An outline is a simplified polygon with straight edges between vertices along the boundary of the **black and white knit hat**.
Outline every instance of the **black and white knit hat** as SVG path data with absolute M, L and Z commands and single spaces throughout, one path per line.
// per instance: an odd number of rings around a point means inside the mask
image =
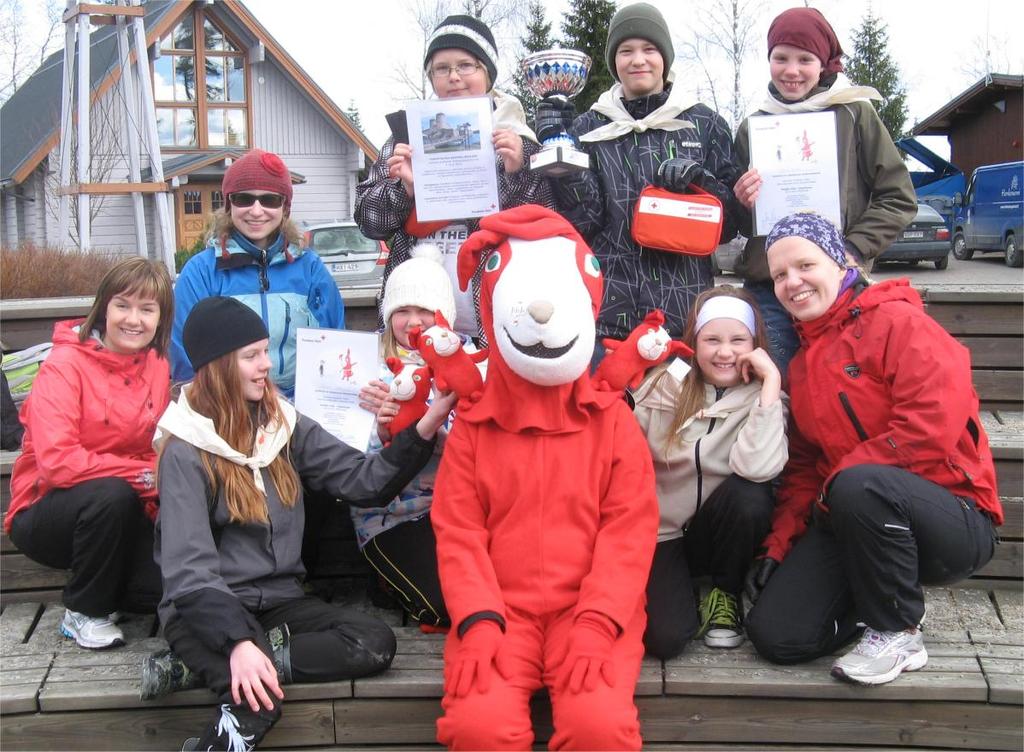
M 451 15 L 444 19 L 434 30 L 429 42 L 424 60 L 424 69 L 428 67 L 431 58 L 437 50 L 453 48 L 465 50 L 480 61 L 486 68 L 491 86 L 495 84 L 497 76 L 496 62 L 498 55 L 494 38 L 489 28 L 480 19 L 467 15 Z

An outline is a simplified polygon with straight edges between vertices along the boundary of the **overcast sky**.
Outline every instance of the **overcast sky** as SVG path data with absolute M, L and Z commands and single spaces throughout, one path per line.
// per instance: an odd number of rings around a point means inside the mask
M 384 117 L 410 95 L 395 78 L 395 65 L 405 61 L 418 63 L 422 44 L 408 8 L 416 0 L 383 0 L 335 2 L 330 0 L 243 0 L 250 10 L 343 110 L 352 99 L 358 107 L 365 132 L 375 144 L 381 145 L 389 133 Z M 1021 73 L 1024 68 L 1024 49 L 1019 42 L 1024 23 L 1024 4 L 1013 0 L 899 0 L 895 2 L 877 2 L 872 6 L 888 25 L 891 55 L 900 69 L 908 94 L 908 126 L 929 115 L 978 80 L 962 68 L 979 65 L 984 56 L 984 40 L 989 37 L 994 72 Z M 759 43 L 746 64 L 746 88 L 752 106 L 760 100 L 768 79 L 765 38 L 769 21 L 781 11 L 801 3 L 766 0 L 756 37 Z M 853 50 L 851 35 L 869 8 L 868 0 L 822 0 L 810 3 L 821 10 L 833 25 L 846 52 Z M 652 0 L 666 16 L 677 47 L 693 36 L 692 21 L 703 7 L 700 0 Z M 498 39 L 504 58 L 498 80 L 510 77 L 516 39 Z M 545 0 L 554 33 L 558 35 L 568 0 Z M 724 75 L 722 89 L 729 89 Z M 696 86 L 696 78 L 685 83 Z

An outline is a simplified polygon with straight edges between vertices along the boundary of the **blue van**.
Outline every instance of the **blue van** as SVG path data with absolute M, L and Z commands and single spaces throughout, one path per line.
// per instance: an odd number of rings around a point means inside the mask
M 1024 162 L 1019 161 L 978 167 L 974 172 L 962 197 L 958 192 L 954 197 L 955 211 L 952 244 L 952 253 L 956 259 L 965 260 L 972 258 L 975 252 L 1000 252 L 1004 254 L 1006 265 L 1020 268 L 1024 263 L 1021 245 L 1024 240 L 1024 206 L 1021 195 L 1024 188 Z

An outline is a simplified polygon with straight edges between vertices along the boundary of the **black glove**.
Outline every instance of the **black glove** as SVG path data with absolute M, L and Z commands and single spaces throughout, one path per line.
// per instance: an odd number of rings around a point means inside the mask
M 744 587 L 744 592 L 751 606 L 756 602 L 771 576 L 779 566 L 779 562 L 769 557 L 763 557 L 754 560 L 746 576 Z
M 685 192 L 691 183 L 702 185 L 707 173 L 701 165 L 693 160 L 678 157 L 667 160 L 660 165 L 654 181 L 657 186 L 671 191 L 681 193 Z
M 573 103 L 563 95 L 552 95 L 545 98 L 538 103 L 536 111 L 535 132 L 539 140 L 543 142 L 547 139 L 568 131 L 572 124 L 575 114 L 575 109 Z

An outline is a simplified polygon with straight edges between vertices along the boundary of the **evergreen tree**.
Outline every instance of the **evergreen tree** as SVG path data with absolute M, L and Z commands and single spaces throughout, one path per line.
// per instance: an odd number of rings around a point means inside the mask
M 362 126 L 359 111 L 353 99 L 350 99 L 349 107 L 345 112 L 346 115 L 359 130 L 362 131 Z
M 616 4 L 611 0 L 572 0 L 562 25 L 563 43 L 564 48 L 580 50 L 592 58 L 592 68 L 585 88 L 574 100 L 577 112 L 584 112 L 596 101 L 598 97 L 614 83 L 614 78 L 607 68 L 605 60 L 605 50 L 609 25 L 616 10 Z
M 531 0 L 528 7 L 529 17 L 525 36 L 520 38 L 522 49 L 520 60 L 531 53 L 549 49 L 555 45 L 555 41 L 551 35 L 552 24 L 546 20 L 545 11 L 545 5 L 537 0 Z M 529 122 L 532 126 L 538 99 L 526 86 L 525 76 L 517 60 L 517 67 L 514 77 L 514 93 L 523 105 Z
M 872 102 L 881 119 L 893 140 L 903 135 L 903 128 L 907 118 L 906 89 L 900 80 L 900 70 L 889 54 L 887 25 L 874 15 L 870 6 L 859 27 L 853 33 L 854 51 L 847 57 L 846 72 L 853 83 L 875 87 L 884 99 L 880 102 Z

